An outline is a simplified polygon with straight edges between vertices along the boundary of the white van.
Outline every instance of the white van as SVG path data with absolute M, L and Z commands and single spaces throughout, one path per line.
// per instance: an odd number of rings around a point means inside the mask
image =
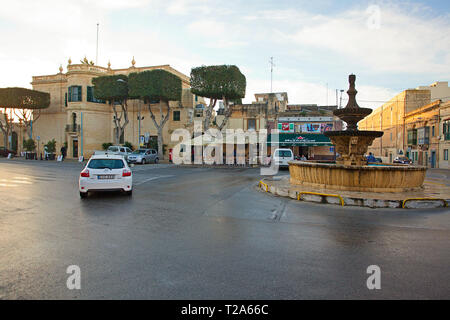
M 287 149 L 276 149 L 272 157 L 272 161 L 275 161 L 275 164 L 281 167 L 288 167 L 288 161 L 292 161 L 294 160 L 294 156 L 292 151 L 293 150 L 285 148 Z

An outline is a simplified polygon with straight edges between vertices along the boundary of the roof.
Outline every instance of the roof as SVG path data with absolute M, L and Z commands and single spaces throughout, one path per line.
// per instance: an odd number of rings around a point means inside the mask
M 93 159 L 124 159 L 124 156 L 106 152 L 105 150 L 105 152 L 97 153 L 97 151 L 91 156 L 90 160 Z

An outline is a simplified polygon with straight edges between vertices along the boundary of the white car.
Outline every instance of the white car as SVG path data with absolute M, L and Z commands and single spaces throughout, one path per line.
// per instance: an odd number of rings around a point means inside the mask
M 292 161 L 294 160 L 294 156 L 292 151 L 293 150 L 285 148 L 287 149 L 276 149 L 273 155 L 272 160 L 273 161 L 275 161 L 275 164 L 281 167 L 287 167 L 289 166 L 288 161 Z
M 79 190 L 81 198 L 86 198 L 89 191 L 124 191 L 128 195 L 132 196 L 132 172 L 123 156 L 119 155 L 105 154 L 93 155 L 89 160 L 84 169 L 81 171 L 79 179 Z

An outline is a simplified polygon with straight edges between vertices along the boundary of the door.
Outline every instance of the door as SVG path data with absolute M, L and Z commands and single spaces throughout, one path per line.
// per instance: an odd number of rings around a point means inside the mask
M 78 158 L 78 139 L 73 139 L 72 144 L 72 150 L 73 156 L 74 158 Z
M 12 132 L 11 139 L 11 149 L 16 152 L 17 152 L 18 146 L 18 136 L 16 132 Z
M 435 168 L 436 154 L 435 150 L 434 152 L 433 150 L 431 153 L 431 168 Z

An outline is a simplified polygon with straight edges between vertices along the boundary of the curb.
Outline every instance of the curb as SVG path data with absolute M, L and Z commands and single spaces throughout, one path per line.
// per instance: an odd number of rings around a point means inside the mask
M 267 180 L 263 179 L 258 182 L 258 188 L 266 192 L 269 192 L 277 196 L 288 197 L 295 200 L 319 203 L 339 205 L 342 206 L 356 206 L 372 208 L 393 208 L 416 209 L 448 207 L 450 199 L 428 198 L 408 198 L 401 200 L 368 199 L 362 198 L 342 196 L 338 194 L 332 194 L 304 191 L 296 191 L 270 184 Z

